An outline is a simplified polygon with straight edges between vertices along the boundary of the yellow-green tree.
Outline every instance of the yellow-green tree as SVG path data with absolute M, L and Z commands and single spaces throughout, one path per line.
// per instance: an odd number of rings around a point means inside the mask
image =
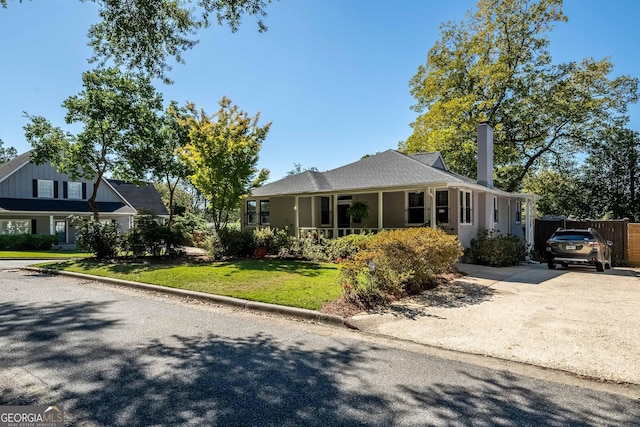
M 494 163 L 497 168 L 496 185 L 513 192 L 521 187 L 522 179 L 543 164 L 560 163 L 578 150 L 584 149 L 597 135 L 598 131 L 615 119 L 625 115 L 628 103 L 638 101 L 638 80 L 628 76 L 610 77 L 614 65 L 607 59 L 586 58 L 576 62 L 553 64 L 548 48 L 548 35 L 556 23 L 568 20 L 562 12 L 562 0 L 478 0 L 476 10 L 470 12 L 460 24 L 449 22 L 441 26 L 441 38 L 428 52 L 426 64 L 420 66 L 410 83 L 411 93 L 417 101 L 413 108 L 420 114 L 412 125 L 413 134 L 399 147 L 407 152 L 440 151 L 453 171 L 469 176 L 476 175 L 476 125 L 486 120 L 495 127 Z
M 189 143 L 179 150 L 180 159 L 187 164 L 192 172 L 189 179 L 208 201 L 212 213 L 214 226 L 217 232 L 226 227 L 230 212 L 238 208 L 242 197 L 261 184 L 268 178 L 269 171 L 265 169 L 257 170 L 258 154 L 263 142 L 268 133 L 271 123 L 262 126 L 258 125 L 260 114 L 250 117 L 246 112 L 239 110 L 228 98 L 224 97 L 219 103 L 220 108 L 215 114 L 209 115 L 202 109 L 198 110 L 193 104 L 187 104 L 186 108 L 190 113 L 185 123 L 189 128 Z

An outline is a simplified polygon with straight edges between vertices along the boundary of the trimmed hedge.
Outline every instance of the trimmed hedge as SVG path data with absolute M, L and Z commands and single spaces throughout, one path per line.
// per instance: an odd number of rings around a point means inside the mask
M 19 234 L 13 235 L 0 235 L 0 249 L 5 250 L 49 250 L 53 245 L 58 244 L 58 239 L 56 235 Z
M 504 235 L 499 232 L 488 231 L 484 231 L 471 241 L 471 245 L 467 252 L 467 255 L 471 263 L 496 267 L 510 266 L 517 265 L 524 260 L 528 250 L 526 242 L 520 237 L 513 235 Z

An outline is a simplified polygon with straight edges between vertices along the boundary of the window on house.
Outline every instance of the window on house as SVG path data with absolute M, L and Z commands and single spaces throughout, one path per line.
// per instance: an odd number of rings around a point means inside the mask
M 448 190 L 437 190 L 436 193 L 436 224 L 445 224 L 449 223 L 449 194 Z
M 472 224 L 472 198 L 471 192 L 467 191 L 460 191 L 460 224 Z
M 517 223 L 521 223 L 522 219 L 522 202 L 520 201 L 516 201 L 515 221 Z
M 498 223 L 499 221 L 499 206 L 498 199 L 499 198 L 495 197 L 493 199 L 493 210 L 494 214 L 493 219 L 494 217 L 494 223 Z
M 332 225 L 331 199 L 330 197 L 320 197 L 321 213 L 321 225 Z
M 54 182 L 51 180 L 37 180 L 37 184 L 38 188 L 37 195 L 38 198 L 54 198 Z
M 261 225 L 265 225 L 269 224 L 270 218 L 270 204 L 269 200 L 261 200 L 260 203 L 260 223 Z
M 17 220 L 0 220 L 0 234 L 7 235 L 26 234 L 30 234 L 30 229 L 31 221 L 27 219 L 19 219 Z
M 424 213 L 424 192 L 414 192 L 412 193 L 408 193 L 408 224 L 425 224 Z
M 246 223 L 249 224 L 256 224 L 257 206 L 255 199 L 250 201 L 247 201 L 246 206 Z
M 67 195 L 69 199 L 82 199 L 82 183 L 78 182 L 69 182 L 67 185 Z

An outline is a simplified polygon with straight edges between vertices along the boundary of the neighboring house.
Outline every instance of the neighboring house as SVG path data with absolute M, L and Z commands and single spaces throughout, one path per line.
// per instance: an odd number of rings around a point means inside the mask
M 74 180 L 66 174 L 62 174 L 49 164 L 36 165 L 30 162 L 31 152 L 26 152 L 0 166 L 0 234 L 17 234 L 21 233 L 40 234 L 56 234 L 61 244 L 71 244 L 75 242 L 76 225 L 70 220 L 70 216 L 92 217 L 92 212 L 87 201 L 93 190 L 93 183 L 85 180 Z M 140 211 L 149 211 L 162 217 L 168 217 L 168 213 L 154 187 L 150 183 L 139 187 L 122 181 L 103 179 L 98 191 L 96 200 L 101 221 L 108 221 L 119 224 L 124 232 L 133 225 L 134 217 Z
M 309 232 L 332 238 L 360 232 L 421 226 L 440 227 L 448 233 L 457 235 L 463 247 L 469 247 L 471 240 L 484 230 L 497 230 L 504 234 L 511 234 L 525 237 L 528 242 L 533 243 L 533 230 L 536 195 L 521 193 L 510 193 L 493 188 L 493 131 L 487 123 L 478 125 L 478 181 L 448 171 L 440 153 L 403 154 L 393 149 L 364 158 L 354 163 L 325 172 L 306 171 L 257 188 L 244 201 L 241 208 L 242 225 L 245 230 L 265 226 L 289 229 L 291 234 L 301 236 Z M 355 200 L 365 202 L 368 207 L 368 217 L 353 218 L 346 211 Z

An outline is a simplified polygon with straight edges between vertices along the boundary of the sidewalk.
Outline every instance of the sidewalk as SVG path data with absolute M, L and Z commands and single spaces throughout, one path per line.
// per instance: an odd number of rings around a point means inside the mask
M 351 323 L 365 332 L 380 334 L 442 348 L 489 356 L 562 370 L 589 377 L 618 382 L 640 384 L 640 280 L 633 269 L 620 268 L 600 273 L 584 268 L 548 270 L 546 265 L 517 266 L 498 269 L 461 263 L 458 268 L 469 275 L 447 286 L 430 291 L 378 313 L 358 315 L 351 319 Z

